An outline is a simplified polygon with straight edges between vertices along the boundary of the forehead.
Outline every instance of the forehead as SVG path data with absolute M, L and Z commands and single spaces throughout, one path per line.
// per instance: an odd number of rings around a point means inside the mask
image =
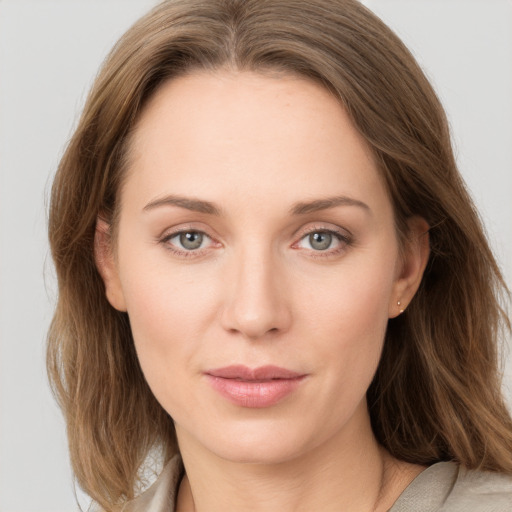
M 128 179 L 141 198 L 161 193 L 190 194 L 207 197 L 218 192 L 226 198 L 237 196 L 265 198 L 278 189 L 283 200 L 297 201 L 340 193 L 358 196 L 386 192 L 368 146 L 352 124 L 338 100 L 326 89 L 311 81 L 293 76 L 270 76 L 252 72 L 217 71 L 213 72 L 199 71 L 163 83 L 147 104 L 138 122 L 133 140 Z

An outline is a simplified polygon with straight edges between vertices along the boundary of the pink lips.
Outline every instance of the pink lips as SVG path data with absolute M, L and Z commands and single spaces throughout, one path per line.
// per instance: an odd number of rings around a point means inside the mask
M 205 374 L 211 386 L 223 396 L 236 405 L 249 408 L 262 408 L 272 406 L 294 391 L 306 375 L 297 373 L 289 370 L 274 366 L 266 366 L 253 369 L 240 365 L 236 365 L 207 371 Z

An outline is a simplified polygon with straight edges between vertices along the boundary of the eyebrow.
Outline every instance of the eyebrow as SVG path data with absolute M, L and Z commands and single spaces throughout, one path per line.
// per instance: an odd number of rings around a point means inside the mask
M 345 196 L 335 196 L 322 199 L 315 200 L 308 202 L 300 202 L 295 204 L 291 209 L 291 213 L 294 215 L 302 215 L 316 212 L 340 206 L 353 206 L 361 208 L 371 213 L 370 207 L 365 202 Z
M 149 211 L 164 206 L 177 206 L 188 210 L 206 214 L 219 216 L 221 213 L 220 208 L 213 203 L 208 201 L 173 195 L 163 197 L 154 200 L 145 205 L 142 211 Z M 361 208 L 369 212 L 371 211 L 370 207 L 364 202 L 345 196 L 336 196 L 323 199 L 314 200 L 309 202 L 299 202 L 293 205 L 290 211 L 292 215 L 303 215 L 341 206 L 353 206 Z
M 162 206 L 177 206 L 192 211 L 213 215 L 220 215 L 220 209 L 212 203 L 208 201 L 201 200 L 179 196 L 170 195 L 165 197 L 153 200 L 144 207 L 142 211 L 149 211 Z

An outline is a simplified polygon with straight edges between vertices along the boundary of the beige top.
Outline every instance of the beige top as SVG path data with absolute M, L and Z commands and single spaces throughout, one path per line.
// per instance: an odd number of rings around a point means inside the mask
M 488 472 L 470 471 L 450 462 L 442 462 L 433 465 L 416 477 L 400 496 L 389 512 L 512 512 L 512 477 Z M 140 496 L 126 504 L 122 512 L 175 512 L 175 501 L 177 489 L 183 473 L 180 456 L 175 456 L 166 466 L 156 481 Z

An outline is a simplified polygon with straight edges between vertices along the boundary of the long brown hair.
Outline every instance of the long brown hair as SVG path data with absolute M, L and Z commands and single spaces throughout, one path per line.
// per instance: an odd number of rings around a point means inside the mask
M 301 75 L 320 83 L 335 94 L 372 150 L 386 182 L 394 206 L 397 228 L 402 240 L 406 237 L 406 219 L 417 214 L 430 224 L 431 256 L 420 288 L 405 314 L 389 322 L 381 363 L 367 395 L 373 429 L 380 443 L 399 459 L 424 465 L 452 459 L 468 467 L 512 473 L 512 423 L 501 394 L 497 343 L 502 327 L 511 328 L 500 304 L 507 292 L 477 214 L 455 165 L 445 113 L 427 79 L 407 49 L 385 24 L 355 0 L 170 0 L 162 3 L 138 22 L 120 40 L 107 59 L 91 91 L 78 126 L 61 161 L 52 190 L 49 225 L 49 236 L 59 284 L 59 299 L 48 337 L 48 372 L 66 419 L 72 465 L 80 486 L 105 508 L 114 511 L 134 495 L 141 465 L 151 448 L 160 448 L 167 460 L 177 449 L 172 420 L 154 398 L 144 378 L 137 359 L 126 314 L 114 310 L 106 300 L 103 282 L 96 268 L 93 251 L 95 225 L 99 212 L 114 223 L 120 185 L 129 157 L 129 138 L 147 100 L 163 81 L 195 69 L 275 70 Z

